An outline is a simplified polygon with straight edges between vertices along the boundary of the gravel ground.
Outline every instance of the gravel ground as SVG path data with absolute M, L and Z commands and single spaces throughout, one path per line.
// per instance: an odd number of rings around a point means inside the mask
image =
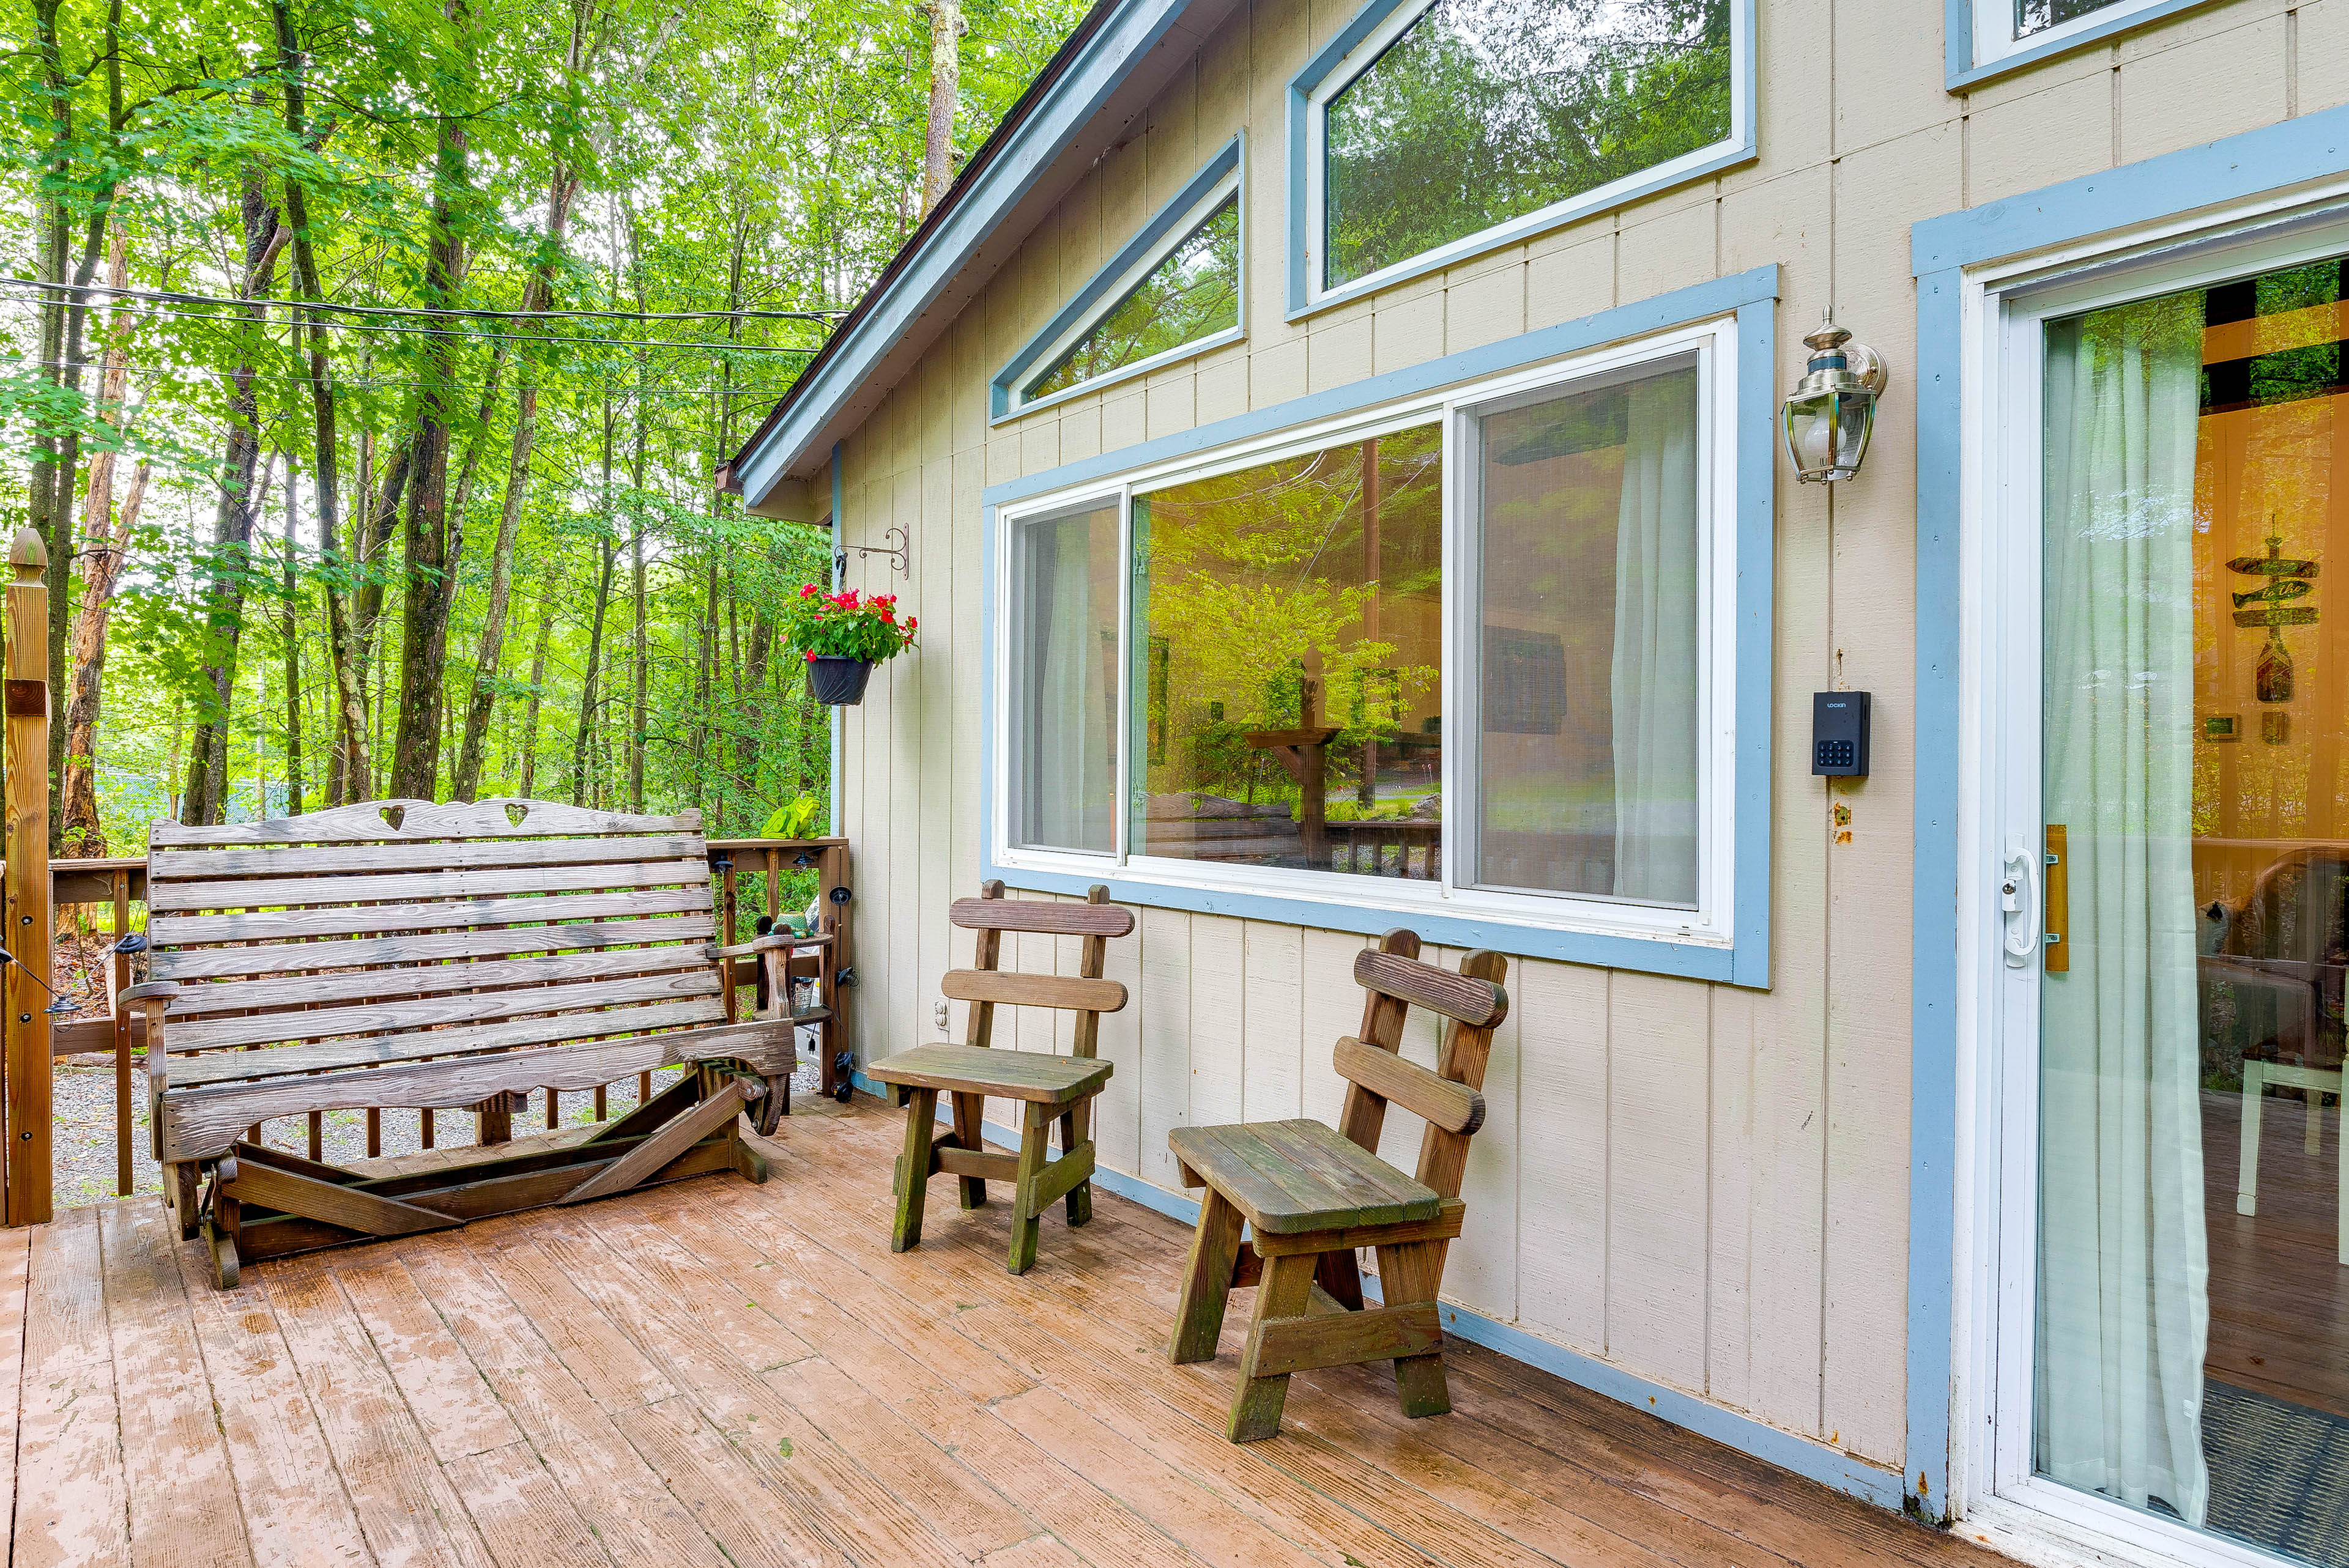
M 54 1205 L 60 1209 L 109 1200 L 118 1194 L 114 1068 L 111 1056 L 83 1055 L 58 1058 L 54 1078 Z M 133 1057 L 130 1078 L 134 1193 L 160 1192 L 160 1170 L 150 1156 L 148 1131 L 146 1076 L 140 1057 Z M 324 1158 L 337 1163 L 366 1157 L 366 1112 L 356 1110 L 326 1113 L 323 1130 Z M 383 1155 L 412 1153 L 421 1147 L 421 1112 L 394 1109 L 382 1115 Z M 460 1109 L 435 1112 L 436 1147 L 471 1146 L 475 1142 L 472 1115 Z M 306 1119 L 290 1116 L 264 1125 L 264 1143 L 299 1154 L 307 1154 Z M 793 1093 L 812 1097 L 820 1080 L 810 1036 L 802 1035 Z M 565 1092 L 561 1101 L 562 1121 L 572 1126 L 594 1121 L 593 1096 L 584 1092 Z M 633 1078 L 609 1086 L 606 1115 L 617 1119 L 636 1105 L 636 1081 Z M 544 1091 L 531 1095 L 528 1109 L 514 1118 L 516 1132 L 545 1127 Z M 656 1093 L 682 1075 L 679 1068 L 655 1073 Z

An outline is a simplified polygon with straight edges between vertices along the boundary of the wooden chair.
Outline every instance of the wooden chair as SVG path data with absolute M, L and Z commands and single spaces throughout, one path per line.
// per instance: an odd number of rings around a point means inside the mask
M 544 801 L 494 799 L 477 803 L 373 802 L 225 828 L 158 822 L 150 830 L 150 980 L 121 995 L 146 1013 L 151 1143 L 182 1238 L 208 1237 L 218 1284 L 233 1286 L 243 1260 L 460 1225 L 468 1220 L 728 1170 L 764 1181 L 766 1163 L 740 1136 L 740 1113 L 750 1109 L 763 1134 L 788 1108 L 794 1020 L 784 1005 L 754 1021 L 730 1022 L 724 990 L 735 958 L 754 957 L 770 970 L 771 994 L 788 997 L 782 972 L 793 950 L 831 940 L 781 935 L 717 946 L 709 866 L 698 813 L 629 817 Z M 364 1109 L 375 1150 L 385 1108 L 472 1109 L 482 1147 L 467 1161 L 397 1174 L 325 1163 L 319 1140 L 326 1112 Z M 533 1089 L 584 1091 L 672 1066 L 690 1068 L 677 1083 L 574 1144 L 508 1151 L 514 1106 Z M 262 1142 L 262 1123 L 306 1116 L 312 1153 L 306 1160 Z
M 1169 1356 L 1177 1364 L 1214 1358 L 1230 1290 L 1252 1284 L 1259 1287 L 1227 1433 L 1237 1442 L 1276 1435 L 1291 1373 L 1392 1358 L 1403 1412 L 1413 1418 L 1449 1411 L 1437 1300 L 1449 1241 L 1460 1235 L 1465 1206 L 1458 1197 L 1471 1138 L 1485 1118 L 1481 1088 L 1495 1026 L 1506 1016 L 1506 959 L 1485 950 L 1469 954 L 1457 975 L 1417 962 L 1417 934 L 1397 929 L 1356 959 L 1353 975 L 1369 992 L 1360 1037 L 1338 1041 L 1334 1066 L 1349 1082 L 1338 1130 L 1310 1119 L 1173 1130 L 1168 1138 L 1186 1185 L 1206 1188 L 1184 1281 Z M 1388 1102 L 1393 1100 L 1427 1122 L 1414 1179 L 1375 1155 Z M 1409 1006 L 1424 1006 L 1447 1017 L 1436 1071 L 1397 1055 Z M 1353 1249 L 1376 1247 L 1384 1305 L 1365 1308 Z
M 1015 1208 L 1008 1270 L 1023 1274 L 1035 1262 L 1041 1211 L 1064 1197 L 1069 1224 L 1081 1226 L 1092 1219 L 1090 1176 L 1094 1167 L 1090 1103 L 1112 1074 L 1113 1064 L 1095 1059 L 1100 1014 L 1123 1009 L 1128 997 L 1122 984 L 1102 978 L 1108 940 L 1133 931 L 1132 912 L 1106 903 L 1107 888 L 1092 886 L 1087 904 L 1005 901 L 1000 882 L 988 882 L 979 898 L 958 900 L 949 913 L 953 924 L 978 932 L 974 968 L 947 973 L 941 984 L 946 997 L 969 1003 L 966 1044 L 923 1046 L 871 1066 L 868 1076 L 891 1085 L 907 1113 L 905 1148 L 895 1167 L 892 1251 L 904 1252 L 919 1242 L 928 1179 L 943 1171 L 958 1178 L 962 1208 L 983 1205 L 988 1179 L 1013 1181 Z M 1071 1056 L 989 1048 L 994 1009 L 999 1004 L 1056 1008 L 1076 1013 Z M 1082 936 L 1079 976 L 1016 974 L 998 967 L 1001 934 L 1006 931 Z M 1013 1099 L 1024 1108 L 1018 1155 L 986 1150 L 982 1136 L 983 1104 L 987 1095 Z M 942 1091 L 951 1098 L 953 1130 L 942 1136 L 936 1130 L 937 1098 Z M 1061 1126 L 1061 1157 L 1047 1164 L 1047 1134 L 1056 1119 Z

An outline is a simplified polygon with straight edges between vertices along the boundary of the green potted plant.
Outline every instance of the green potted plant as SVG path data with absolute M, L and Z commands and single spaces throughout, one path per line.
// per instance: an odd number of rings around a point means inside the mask
M 860 704 L 873 666 L 915 645 L 918 622 L 912 616 L 897 619 L 895 595 L 861 596 L 856 590 L 827 594 L 815 583 L 806 583 L 782 611 L 781 629 L 788 646 L 800 653 L 807 665 L 811 689 L 819 702 L 843 706 Z

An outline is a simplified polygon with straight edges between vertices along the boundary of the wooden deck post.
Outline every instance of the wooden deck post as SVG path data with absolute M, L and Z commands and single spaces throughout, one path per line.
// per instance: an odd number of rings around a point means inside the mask
M 11 1226 L 47 1222 L 52 1217 L 52 1045 L 48 995 L 34 977 L 47 981 L 52 972 L 53 916 L 49 862 L 47 631 L 47 554 L 38 535 L 27 526 L 17 532 L 9 553 L 13 578 L 7 589 L 5 666 L 5 946 L 19 962 L 5 967 L 5 1222 Z

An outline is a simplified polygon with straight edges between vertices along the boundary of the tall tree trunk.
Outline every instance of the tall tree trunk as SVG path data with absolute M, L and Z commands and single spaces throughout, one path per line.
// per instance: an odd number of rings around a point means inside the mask
M 286 710 L 285 763 L 288 790 L 288 816 L 302 814 L 304 793 L 298 602 L 295 462 L 288 453 L 285 486 L 283 591 L 281 626 Z
M 222 821 L 228 789 L 227 751 L 253 531 L 260 500 L 255 472 L 260 454 L 254 366 L 247 363 L 231 372 L 230 418 L 205 596 L 204 672 L 209 690 L 199 710 L 183 806 L 184 820 L 196 825 L 215 825 Z M 247 300 L 266 296 L 273 289 L 276 257 L 288 238 L 260 170 L 247 172 L 242 196 L 245 270 L 240 293 Z M 243 309 L 253 329 L 243 346 L 257 346 L 265 324 L 265 307 L 248 304 Z
M 51 184 L 42 229 L 42 280 L 57 286 L 66 283 L 74 214 L 67 191 L 85 183 L 82 240 L 69 290 L 46 289 L 41 315 L 41 380 L 64 391 L 68 407 L 79 401 L 88 286 L 101 259 L 116 190 L 127 164 L 112 152 L 125 120 L 119 42 L 121 0 L 109 0 L 102 45 L 93 57 L 105 63 L 108 99 L 105 137 L 86 178 L 72 174 L 71 83 L 65 74 L 59 0 L 35 0 L 36 47 L 53 119 L 51 142 L 43 161 Z M 80 443 L 79 418 L 72 417 L 53 435 L 38 419 L 27 511 L 48 552 L 48 686 L 53 693 L 67 688 L 71 579 L 76 553 L 73 507 Z M 59 849 L 64 830 L 62 777 L 68 734 L 57 725 L 49 731 L 47 778 L 50 849 Z
M 80 533 L 91 542 L 83 576 L 81 603 L 71 633 L 70 688 L 66 722 L 59 843 L 68 855 L 103 856 L 106 849 L 95 796 L 94 755 L 110 595 L 122 563 L 124 544 L 140 506 L 150 470 L 144 463 L 137 469 L 118 530 L 113 509 L 113 480 L 123 428 L 130 317 L 119 304 L 110 315 L 99 387 L 98 418 L 115 431 L 91 457 Z M 128 238 L 119 223 L 113 225 L 108 281 L 118 291 L 128 284 Z
M 333 748 L 326 795 L 328 805 L 357 796 L 346 793 L 356 751 L 356 773 L 364 778 L 371 769 L 366 754 L 366 721 L 359 672 L 362 662 L 356 651 L 346 597 L 340 522 L 336 392 L 332 379 L 327 331 L 322 313 L 305 311 L 298 323 L 307 327 L 309 384 L 314 411 L 314 494 L 319 528 L 325 613 L 340 744 Z M 297 145 L 307 141 L 305 62 L 293 23 L 290 0 L 270 0 L 284 88 L 285 128 Z M 305 190 L 300 181 L 289 177 L 285 183 L 295 280 L 299 298 L 315 303 L 323 297 Z M 363 459 L 358 492 L 364 508 L 369 477 Z
M 518 364 L 517 410 L 498 535 L 493 551 L 489 594 L 452 784 L 452 797 L 464 801 L 474 799 L 479 787 L 489 721 L 495 702 L 508 614 L 513 551 L 528 481 L 535 437 L 538 395 L 535 366 L 525 356 Z M 578 170 L 566 166 L 559 146 L 549 181 L 547 230 L 523 299 L 524 311 L 543 311 L 552 306 L 554 273 L 561 260 L 571 202 L 578 183 Z M 584 4 L 575 3 L 566 63 L 567 78 L 575 81 L 582 68 L 586 17 Z
M 954 180 L 954 128 L 959 82 L 959 40 L 964 28 L 960 0 L 930 0 L 927 6 L 931 26 L 928 106 L 922 212 L 925 216 L 940 200 Z
M 448 405 L 455 372 L 450 337 L 429 339 L 403 538 L 404 598 L 398 709 L 389 789 L 394 798 L 429 799 L 437 796 L 449 605 L 456 591 L 457 539 L 447 504 L 451 414 Z M 469 151 L 465 121 L 454 113 L 440 115 L 423 294 L 429 307 L 453 308 L 463 262 L 460 206 L 468 204 Z M 469 46 L 472 20 L 465 0 L 447 0 L 446 15 Z
M 534 646 L 521 750 L 517 794 L 523 799 L 532 798 L 535 781 L 536 750 L 540 733 L 544 680 L 558 596 L 552 583 L 543 603 L 540 623 Z
M 601 562 L 574 741 L 571 802 L 575 805 L 586 805 L 590 799 L 587 784 L 595 727 L 602 643 L 617 551 L 608 532 L 600 540 Z

